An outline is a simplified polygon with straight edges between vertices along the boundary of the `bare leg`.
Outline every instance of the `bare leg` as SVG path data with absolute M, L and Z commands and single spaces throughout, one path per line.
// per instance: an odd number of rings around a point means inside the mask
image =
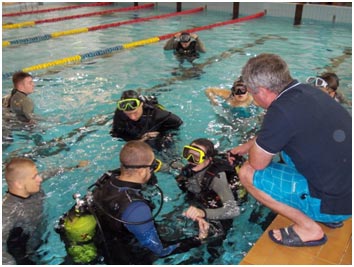
M 240 170 L 239 175 L 241 181 L 250 194 L 260 202 L 277 213 L 282 215 L 294 222 L 294 230 L 299 236 L 303 242 L 317 240 L 321 239 L 323 237 L 324 233 L 322 229 L 319 224 L 318 224 L 299 210 L 282 203 L 275 200 L 270 196 L 262 191 L 253 186 L 253 178 L 255 170 L 248 162 L 245 162 Z M 274 237 L 279 240 L 281 240 L 281 235 L 279 230 L 274 230 Z

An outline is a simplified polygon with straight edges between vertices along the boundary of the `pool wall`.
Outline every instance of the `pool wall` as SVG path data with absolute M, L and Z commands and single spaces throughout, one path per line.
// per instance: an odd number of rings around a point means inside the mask
M 268 16 L 294 18 L 297 4 L 303 4 L 302 15 L 302 20 L 315 20 L 338 23 L 352 23 L 352 7 L 350 6 L 327 5 L 319 4 L 293 3 L 271 2 L 239 2 L 239 13 L 243 15 L 249 15 L 261 11 L 266 10 Z M 16 12 L 27 10 L 34 10 L 39 8 L 39 6 L 46 7 L 57 5 L 73 4 L 74 3 L 56 2 L 38 2 L 16 3 L 8 3 L 4 2 L 2 7 L 3 13 Z M 196 7 L 205 6 L 207 10 L 225 12 L 232 15 L 233 7 L 234 2 L 180 2 L 182 7 L 182 10 Z M 156 7 L 161 7 L 176 8 L 177 2 L 155 2 Z M 142 4 L 143 2 L 138 3 L 136 2 L 123 2 L 114 4 L 120 6 L 122 5 L 127 6 L 137 4 Z M 344 3 L 344 4 L 348 5 L 348 3 Z
M 302 19 L 318 20 L 323 21 L 331 22 L 352 23 L 352 8 L 347 6 L 338 6 L 314 4 L 304 4 L 303 6 Z M 266 10 L 268 16 L 294 18 L 297 3 L 261 2 L 239 2 L 239 13 L 243 15 L 249 15 L 261 11 Z M 182 2 L 182 9 L 185 9 L 205 5 L 208 10 L 232 13 L 234 2 L 204 2 Z M 159 6 L 164 6 L 175 7 L 176 3 L 160 3 L 155 3 Z

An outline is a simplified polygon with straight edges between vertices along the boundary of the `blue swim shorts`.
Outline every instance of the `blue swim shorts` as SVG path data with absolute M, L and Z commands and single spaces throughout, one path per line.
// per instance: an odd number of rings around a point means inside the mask
M 287 205 L 300 210 L 309 217 L 318 222 L 336 222 L 343 221 L 351 217 L 351 215 L 338 215 L 324 214 L 320 212 L 321 200 L 310 196 L 310 194 L 307 181 L 304 176 L 298 172 L 290 158 L 283 152 L 282 157 L 286 164 L 272 163 L 265 169 L 255 171 L 253 179 L 253 183 L 255 187 L 269 195 L 274 199 Z

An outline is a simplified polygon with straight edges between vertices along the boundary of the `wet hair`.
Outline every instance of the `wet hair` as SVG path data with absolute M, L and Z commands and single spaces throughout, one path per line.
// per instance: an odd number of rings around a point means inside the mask
M 241 76 L 240 75 L 234 83 L 236 84 L 237 83 L 244 83 L 243 77 Z
M 205 148 L 206 150 L 205 152 L 207 157 L 213 157 L 217 155 L 217 151 L 214 147 L 214 144 L 209 140 L 205 138 L 200 138 L 193 141 L 192 141 L 190 145 L 194 144 L 199 145 Z
M 14 180 L 22 179 L 26 177 L 26 170 L 27 168 L 31 168 L 35 166 L 35 164 L 31 159 L 25 158 L 13 158 L 6 164 L 5 171 L 5 178 L 8 184 L 9 183 L 16 181 Z
M 12 77 L 13 85 L 16 88 L 18 84 L 18 83 L 22 82 L 25 78 L 29 77 L 33 77 L 29 73 L 21 71 L 14 73 Z
M 336 91 L 339 86 L 339 80 L 338 76 L 334 73 L 325 73 L 320 76 L 320 78 L 321 78 L 327 82 L 329 88 L 330 88 L 334 91 Z
M 136 99 L 134 98 L 139 99 L 139 95 L 136 91 L 132 90 L 125 90 L 127 91 L 123 91 L 121 97 L 121 99 L 127 99 L 131 98 Z
M 120 161 L 121 165 L 146 165 L 150 164 L 151 159 L 151 155 L 153 155 L 153 151 L 151 147 L 146 143 L 142 141 L 132 140 L 134 141 L 128 141 L 123 147 L 120 153 Z
M 259 55 L 248 60 L 248 61 L 242 70 L 242 76 L 248 89 L 253 93 L 258 93 L 259 87 L 263 87 L 269 90 L 278 94 L 290 83 L 293 79 L 290 74 L 287 64 L 279 55 L 273 54 L 264 53 Z
M 243 76 L 239 76 L 237 79 L 237 80 L 234 81 L 232 88 L 236 89 L 238 87 L 242 87 L 246 86 L 244 81 L 242 77 Z
M 189 42 L 191 40 L 190 33 L 186 32 L 182 32 L 180 36 L 180 42 L 185 43 Z

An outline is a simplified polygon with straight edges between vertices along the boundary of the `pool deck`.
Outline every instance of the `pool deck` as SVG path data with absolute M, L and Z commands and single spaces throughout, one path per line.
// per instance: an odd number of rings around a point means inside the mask
M 325 245 L 321 246 L 296 248 L 279 245 L 270 240 L 268 236 L 268 231 L 272 229 L 277 229 L 291 224 L 291 221 L 280 215 L 277 216 L 253 247 L 239 264 L 242 265 L 276 265 L 280 264 L 297 265 L 307 264 L 316 265 L 352 265 L 352 219 L 345 221 L 343 227 L 336 229 L 331 229 L 323 225 L 323 229 L 327 236 L 328 240 Z

